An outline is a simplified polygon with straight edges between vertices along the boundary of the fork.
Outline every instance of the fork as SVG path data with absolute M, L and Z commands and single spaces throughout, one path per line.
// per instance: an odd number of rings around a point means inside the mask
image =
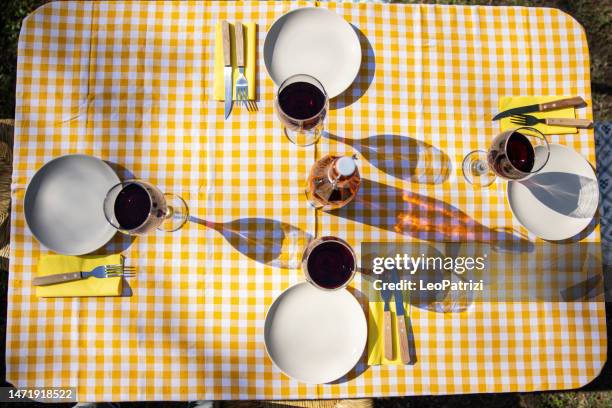
M 103 265 L 96 267 L 90 271 L 74 272 L 64 273 L 35 277 L 32 282 L 33 286 L 44 286 L 80 280 L 85 279 L 92 276 L 98 278 L 123 277 L 127 277 L 134 276 L 134 268 L 118 264 L 114 265 Z
M 239 75 L 236 81 L 236 100 L 242 102 L 249 112 L 257 111 L 257 107 L 254 101 L 250 101 L 248 97 L 248 82 L 245 76 L 245 62 L 244 35 L 243 24 L 239 21 L 236 25 L 236 58 Z
M 511 115 L 511 123 L 522 126 L 533 126 L 539 123 L 545 124 L 551 126 L 573 127 L 586 129 L 592 127 L 593 124 L 591 120 L 585 119 L 561 118 L 544 118 L 540 119 L 532 115 L 520 114 L 516 115 Z

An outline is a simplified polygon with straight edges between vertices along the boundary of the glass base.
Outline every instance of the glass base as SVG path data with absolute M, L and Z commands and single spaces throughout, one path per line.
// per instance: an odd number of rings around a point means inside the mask
M 292 130 L 286 127 L 283 127 L 283 131 L 288 140 L 294 144 L 302 147 L 309 146 L 316 143 L 320 139 L 321 135 L 321 129 L 307 130 Z
M 158 227 L 159 230 L 167 232 L 175 231 L 181 228 L 187 221 L 189 214 L 188 207 L 184 200 L 179 196 L 174 194 L 166 193 L 164 195 L 168 209 L 168 213 L 166 217 Z
M 487 159 L 487 152 L 482 150 L 477 150 L 469 153 L 464 159 L 462 165 L 463 174 L 467 182 L 477 187 L 486 187 L 492 184 L 496 180 L 496 176 L 489 166 Z

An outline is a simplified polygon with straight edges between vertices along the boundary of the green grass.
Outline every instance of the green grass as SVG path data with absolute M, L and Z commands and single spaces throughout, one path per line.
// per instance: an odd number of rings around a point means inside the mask
M 15 106 L 15 85 L 17 53 L 17 43 L 22 20 L 28 14 L 46 1 L 42 0 L 11 0 L 4 2 L 0 5 L 0 28 L 1 32 L 0 39 L 0 74 L 0 118 L 13 118 Z
M 540 6 L 560 8 L 574 17 L 585 27 L 590 50 L 593 106 L 595 120 L 612 120 L 612 1 L 578 0 L 547 0 L 543 1 L 509 0 L 505 1 L 465 0 L 448 0 L 446 1 L 424 1 L 425 3 Z M 380 408 L 421 407 L 489 407 L 562 408 L 566 407 L 597 408 L 612 407 L 612 369 L 608 363 L 602 373 L 594 382 L 581 391 L 557 392 L 492 394 L 457 396 L 386 398 L 376 400 L 376 406 Z M 14 117 L 15 95 L 15 82 L 17 51 L 17 42 L 22 19 L 46 0 L 10 0 L 0 5 L 0 91 L 0 117 L 9 118 Z M 6 298 L 7 272 L 0 272 L 0 309 L 6 310 Z M 4 339 L 5 313 L 0 315 L 0 338 Z M 612 307 L 608 307 L 608 337 L 612 337 L 610 316 Z M 406 3 L 417 3 L 417 1 L 402 1 Z M 141 406 L 144 404 L 130 404 L 130 406 Z

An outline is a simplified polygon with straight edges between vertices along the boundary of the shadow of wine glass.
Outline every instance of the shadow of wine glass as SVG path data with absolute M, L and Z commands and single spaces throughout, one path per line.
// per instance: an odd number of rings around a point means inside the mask
M 597 180 L 572 173 L 555 172 L 537 174 L 523 181 L 518 182 L 528 188 L 535 198 L 547 207 L 566 216 L 576 218 L 592 218 L 588 225 L 581 231 L 574 236 L 567 239 L 554 241 L 550 240 L 546 241 L 561 244 L 569 244 L 581 241 L 593 232 L 599 223 L 600 217 L 598 210 L 599 201 L 593 198 L 598 197 L 599 186 Z
M 426 241 L 441 242 L 460 242 L 464 241 L 488 243 L 498 250 L 514 252 L 532 251 L 533 244 L 523 238 L 503 229 L 492 229 L 481 224 L 459 209 L 445 202 L 409 191 L 386 185 L 364 178 L 361 184 L 359 193 L 351 203 L 344 207 L 329 213 L 340 217 Z
M 204 220 L 190 215 L 189 221 L 212 229 L 220 233 L 231 246 L 239 252 L 253 260 L 269 266 L 287 269 L 300 269 L 303 252 L 306 247 L 313 237 L 299 228 L 283 222 L 265 218 L 242 218 L 223 223 Z
M 447 180 L 451 171 L 451 161 L 446 153 L 434 146 L 407 136 L 386 134 L 371 136 L 364 139 L 350 139 L 325 132 L 322 136 L 345 144 L 360 152 L 362 156 L 378 169 L 396 178 L 420 184 L 441 184 Z
M 474 303 L 474 293 L 469 290 L 458 290 L 442 285 L 445 281 L 456 282 L 467 282 L 472 275 L 468 272 L 465 276 L 443 268 L 442 264 L 433 263 L 426 268 L 422 267 L 415 271 L 395 269 L 399 281 L 404 281 L 420 282 L 414 289 L 401 291 L 404 301 L 415 307 L 425 310 L 438 313 L 460 313 L 466 311 Z M 409 244 L 393 243 L 387 243 L 373 246 L 362 246 L 361 262 L 371 261 L 375 257 L 391 258 L 406 249 L 405 245 L 409 245 L 411 253 L 418 254 L 424 257 L 443 259 L 456 256 L 456 244 L 450 245 L 443 244 L 435 246 L 425 242 L 414 242 Z M 392 282 L 389 269 L 380 274 L 376 274 L 370 269 L 360 269 L 362 277 L 362 289 L 369 302 L 383 302 L 380 290 L 376 290 L 375 282 L 379 280 L 387 283 Z M 407 311 L 407 318 L 411 313 Z
M 127 278 L 126 277 L 122 277 L 122 281 L 121 292 L 120 297 L 132 297 L 133 295 L 133 291 L 131 286 Z
M 539 173 L 520 183 L 527 187 L 538 200 L 547 207 L 561 214 L 575 218 L 580 218 L 591 217 L 594 211 L 598 206 L 598 200 L 593 199 L 598 196 L 598 184 L 596 180 L 576 174 L 559 172 L 550 172 L 548 173 Z
M 97 250 L 91 253 L 91 255 L 108 255 L 121 253 L 127 250 L 133 243 L 136 239 L 136 235 L 128 235 L 120 232 L 116 232 L 116 233 L 110 241 L 103 246 Z
M 105 161 L 105 163 L 109 165 L 117 175 L 121 181 L 135 179 L 136 177 L 133 172 L 121 164 L 109 161 Z
M 599 272 L 586 277 L 581 281 L 565 288 L 560 293 L 561 299 L 565 302 L 580 302 L 592 300 L 597 300 L 606 299 L 601 295 L 605 294 L 604 276 Z M 601 263 L 599 259 L 597 263 Z
M 359 99 L 366 93 L 374 79 L 376 69 L 375 56 L 373 48 L 365 34 L 357 27 L 351 24 L 357 35 L 361 46 L 362 58 L 359 71 L 353 83 L 341 94 L 330 100 L 330 109 L 334 110 L 348 107 Z

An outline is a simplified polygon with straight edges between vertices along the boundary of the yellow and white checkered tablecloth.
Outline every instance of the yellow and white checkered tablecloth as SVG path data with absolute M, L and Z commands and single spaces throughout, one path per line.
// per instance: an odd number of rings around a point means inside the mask
M 589 61 L 585 33 L 578 23 L 558 10 L 542 8 L 320 3 L 343 16 L 359 30 L 365 58 L 358 79 L 346 93 L 332 101 L 327 128 L 331 133 L 314 148 L 297 148 L 284 139 L 272 107 L 274 85 L 265 72 L 261 53 L 266 30 L 276 17 L 307 2 L 58 2 L 45 5 L 24 20 L 19 45 L 7 338 L 7 380 L 17 386 L 77 386 L 80 401 L 317 398 L 542 390 L 577 387 L 597 376 L 607 356 L 604 303 L 481 303 L 463 313 L 439 313 L 411 307 L 418 362 L 415 366 L 365 367 L 365 358 L 346 378 L 334 384 L 311 386 L 287 379 L 267 358 L 262 341 L 265 310 L 280 292 L 303 277 L 296 267 L 298 243 L 307 235 L 333 234 L 344 238 L 358 250 L 360 241 L 506 239 L 510 231 L 535 241 L 510 215 L 502 181 L 489 189 L 475 190 L 464 182 L 459 164 L 467 151 L 485 147 L 499 125 L 490 121 L 503 95 L 580 95 L 590 102 Z M 122 251 L 139 272 L 130 282 L 132 297 L 112 298 L 37 299 L 30 285 L 39 256 L 45 252 L 24 224 L 23 201 L 26 184 L 41 165 L 56 156 L 77 152 L 95 155 L 186 199 L 194 219 L 177 233 L 157 233 L 134 240 L 119 236 L 105 250 Z M 214 24 L 221 19 L 258 22 L 258 113 L 235 107 L 228 121 L 223 120 L 223 104 L 212 100 Z M 329 151 L 347 152 L 360 150 L 363 181 L 359 204 L 333 213 L 315 216 L 303 196 L 304 179 L 313 160 Z M 594 141 L 590 130 L 551 139 L 569 145 L 594 162 Z M 600 233 L 596 229 L 586 239 L 597 243 Z M 582 117 L 592 116 L 589 108 L 577 112 Z

